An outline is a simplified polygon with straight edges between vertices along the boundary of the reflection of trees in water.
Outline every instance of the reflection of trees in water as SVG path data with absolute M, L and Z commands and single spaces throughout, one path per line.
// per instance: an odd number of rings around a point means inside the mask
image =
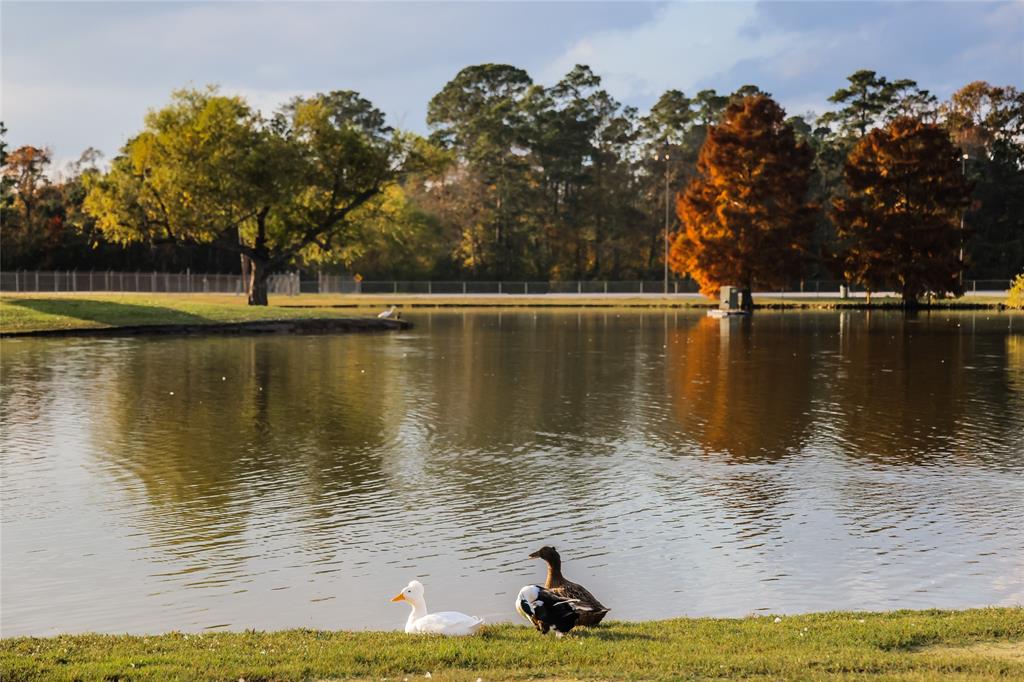
M 1011 391 L 1010 402 L 1017 407 L 1009 407 L 1017 415 L 1024 415 L 1024 333 L 1008 334 L 1006 340 L 1007 374 Z M 1024 422 L 1024 417 L 1020 417 L 1019 422 Z M 1018 424 L 1018 435 L 1020 428 L 1023 424 Z M 1017 322 L 1024 323 L 1024 319 Z M 1024 329 L 1024 324 L 1019 325 Z
M 1002 341 L 1003 329 L 977 325 L 974 319 L 936 313 L 910 316 L 863 313 L 847 317 L 840 341 L 840 366 L 826 378 L 825 384 L 845 454 L 885 463 L 914 464 L 934 463 L 951 457 L 960 464 L 1002 456 L 1008 426 L 1020 420 L 1006 411 L 1010 398 L 1004 372 L 993 371 L 1002 363 L 992 363 L 992 354 L 1003 355 Z
M 1018 397 L 1024 395 L 1024 335 L 1020 334 L 1011 334 L 1006 337 L 1007 368 L 1009 376 Z
M 595 463 L 611 454 L 623 428 L 622 415 L 634 408 L 633 382 L 638 363 L 643 362 L 644 334 L 662 334 L 660 327 L 640 328 L 637 315 L 629 315 L 627 322 L 607 312 L 470 314 L 457 317 L 441 316 L 431 324 L 431 357 L 407 377 L 421 418 L 432 424 L 429 459 L 423 462 L 423 475 L 444 478 L 446 485 L 456 485 L 462 493 L 498 503 L 510 503 L 509 488 L 518 479 L 541 485 L 558 482 L 570 501 L 584 502 L 602 482 L 594 477 Z M 565 485 L 565 476 L 572 476 L 572 486 Z
M 346 511 L 346 498 L 373 491 L 380 479 L 380 448 L 386 437 L 387 395 L 402 388 L 394 372 L 378 360 L 373 345 L 347 343 L 351 339 L 298 337 L 165 341 L 145 343 L 123 353 L 117 373 L 106 386 L 104 420 L 95 425 L 94 436 L 107 463 L 128 474 L 125 485 L 141 484 L 146 496 L 144 527 L 163 545 L 213 553 L 237 539 L 254 518 L 280 514 L 311 522 Z
M 2 340 L 0 371 L 0 411 L 5 417 L 5 428 L 32 427 L 38 439 L 53 437 L 52 429 L 44 428 L 37 420 L 52 419 L 58 415 L 67 416 L 69 412 L 82 412 L 88 405 L 90 396 L 77 391 L 65 380 L 68 375 L 84 375 L 102 385 L 107 369 L 104 364 L 94 362 L 94 355 L 103 355 L 103 347 L 93 340 L 79 346 L 74 340 L 28 339 Z M 12 454 L 4 448 L 3 456 Z
M 799 316 L 776 315 L 727 320 L 704 318 L 691 328 L 675 331 L 665 375 L 671 380 L 675 414 L 685 438 L 692 438 L 706 453 L 719 454 L 733 462 L 773 461 L 802 448 L 813 419 L 811 407 L 814 385 L 813 355 L 817 342 L 809 321 Z

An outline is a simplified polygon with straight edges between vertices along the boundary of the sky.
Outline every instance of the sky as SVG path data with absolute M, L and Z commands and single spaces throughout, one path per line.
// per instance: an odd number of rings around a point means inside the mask
M 385 112 L 391 125 L 425 133 L 427 101 L 465 66 L 493 61 L 525 68 L 537 83 L 551 85 L 578 63 L 590 64 L 613 96 L 644 111 L 667 89 L 678 88 L 689 94 L 708 87 L 725 93 L 750 82 L 773 94 L 791 114 L 829 109 L 827 99 L 855 69 L 870 68 L 891 79 L 910 78 L 942 98 L 974 79 L 1024 88 L 1024 2 L 563 2 L 76 2 L 0 1 L 0 116 L 8 128 L 8 144 L 49 146 L 58 161 L 69 161 L 90 145 L 111 157 L 142 125 L 146 110 L 165 104 L 172 89 L 215 84 L 267 111 L 296 95 L 339 89 L 357 90 Z

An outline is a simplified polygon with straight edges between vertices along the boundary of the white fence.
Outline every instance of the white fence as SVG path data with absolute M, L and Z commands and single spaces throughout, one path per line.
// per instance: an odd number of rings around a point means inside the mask
M 467 281 L 356 281 L 352 277 L 320 274 L 316 279 L 303 279 L 295 272 L 271 275 L 268 285 L 270 294 L 295 295 L 302 293 L 343 294 L 464 295 L 506 295 L 582 294 L 595 295 L 653 295 L 665 293 L 665 283 L 661 281 Z M 241 275 L 220 274 L 94 271 L 37 271 L 20 270 L 0 272 L 0 292 L 122 292 L 145 293 L 225 293 L 241 295 L 244 291 Z M 757 291 L 756 294 L 798 298 L 838 297 L 842 281 L 809 280 L 776 290 Z M 1010 280 L 965 280 L 966 295 L 1003 295 L 1010 286 Z M 668 281 L 668 293 L 675 295 L 697 295 L 697 285 L 690 280 Z M 863 296 L 863 289 L 850 287 L 851 296 Z

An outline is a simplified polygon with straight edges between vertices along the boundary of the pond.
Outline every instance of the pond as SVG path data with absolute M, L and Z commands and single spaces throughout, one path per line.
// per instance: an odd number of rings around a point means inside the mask
M 559 547 L 567 576 L 589 587 L 621 619 L 1020 604 L 1024 598 L 1024 318 L 1003 313 L 758 312 L 753 319 L 714 320 L 690 311 L 537 311 L 526 309 L 413 313 L 411 331 L 374 335 L 86 340 L 4 340 L 2 348 L 2 635 L 301 627 L 401 629 L 409 609 L 387 601 L 415 576 L 424 581 L 431 609 L 465 611 L 495 622 L 515 618 L 511 602 L 521 586 L 543 580 L 543 566 L 526 556 L 544 543 Z

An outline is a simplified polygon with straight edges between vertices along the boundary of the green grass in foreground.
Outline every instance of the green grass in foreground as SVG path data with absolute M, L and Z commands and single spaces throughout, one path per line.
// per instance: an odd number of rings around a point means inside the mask
M 0 671 L 5 682 L 20 680 L 238 680 L 423 679 L 428 672 L 433 680 L 704 679 L 872 679 L 903 680 L 957 679 L 1024 679 L 1024 608 L 996 608 L 961 611 L 905 611 L 886 613 L 830 613 L 785 617 L 777 624 L 772 617 L 737 619 L 683 619 L 637 623 L 614 622 L 591 630 L 578 630 L 566 638 L 543 637 L 524 626 L 497 625 L 472 638 L 451 639 L 386 632 L 287 631 L 146 636 L 85 635 L 0 640 Z
M 246 305 L 244 298 L 239 296 L 199 295 L 106 295 L 100 294 L 78 295 L 34 295 L 4 296 L 0 301 L 0 331 L 11 332 L 62 329 L 74 329 L 165 324 L 208 324 L 291 319 L 351 317 L 375 312 L 368 309 L 360 312 L 343 308 L 305 308 L 285 307 L 276 304 L 264 307 Z

